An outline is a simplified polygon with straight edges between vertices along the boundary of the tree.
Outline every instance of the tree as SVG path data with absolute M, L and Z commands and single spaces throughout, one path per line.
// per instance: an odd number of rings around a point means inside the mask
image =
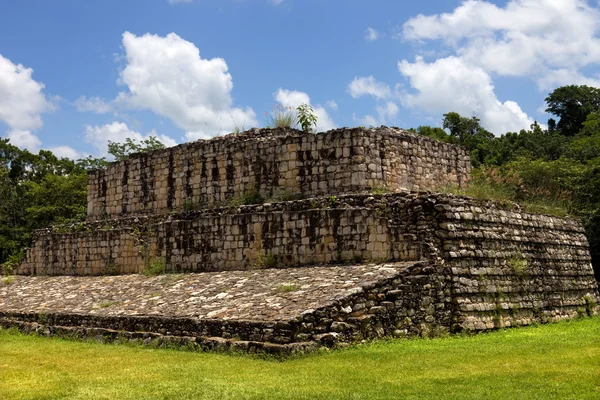
M 477 117 L 468 118 L 460 116 L 457 112 L 450 112 L 444 115 L 443 128 L 449 130 L 451 136 L 455 138 L 458 143 L 466 147 L 470 150 L 472 164 L 477 167 L 484 162 L 491 149 L 492 142 L 495 138 L 493 134 L 481 126 L 480 121 Z
M 420 126 L 416 129 L 412 128 L 408 131 L 418 134 L 422 136 L 430 137 L 442 142 L 447 143 L 456 143 L 456 138 L 450 135 L 443 129 L 438 127 L 424 126 Z
M 11 145 L 8 139 L 0 139 L 0 264 L 20 253 L 28 244 L 34 230 L 56 223 L 63 223 L 69 220 L 85 218 L 86 203 L 87 175 L 86 170 L 73 161 L 66 158 L 57 158 L 52 152 L 42 150 L 37 155 Z
M 146 152 L 165 148 L 165 145 L 153 136 L 151 136 L 147 139 L 141 140 L 137 142 L 127 137 L 124 143 L 108 142 L 108 153 L 114 156 L 116 161 L 120 161 L 128 158 L 132 154 Z
M 556 129 L 566 136 L 575 136 L 581 129 L 583 124 L 589 114 L 600 109 L 600 89 L 583 85 L 581 86 L 571 85 L 557 88 L 545 99 L 547 103 L 547 112 L 559 117 L 559 123 L 549 122 L 549 126 Z

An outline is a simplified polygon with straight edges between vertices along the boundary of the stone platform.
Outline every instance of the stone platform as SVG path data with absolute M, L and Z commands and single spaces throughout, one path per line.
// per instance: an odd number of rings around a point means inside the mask
M 433 268 L 424 263 L 388 263 L 381 264 L 334 266 L 168 275 L 153 277 L 134 275 L 98 277 L 18 277 L 9 285 L 0 286 L 0 326 L 15 327 L 28 331 L 82 337 L 99 337 L 104 340 L 127 339 L 191 345 L 195 347 L 251 349 L 284 354 L 386 335 L 406 336 L 429 332 L 440 322 L 440 312 L 444 307 L 431 279 Z

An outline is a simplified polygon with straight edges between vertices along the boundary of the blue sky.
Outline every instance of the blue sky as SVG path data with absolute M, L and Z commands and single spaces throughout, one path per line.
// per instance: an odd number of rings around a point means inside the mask
M 265 113 L 277 102 L 290 107 L 309 101 L 317 111 L 321 130 L 344 126 L 392 125 L 407 128 L 423 125 L 439 125 L 445 112 L 456 111 L 466 116 L 476 115 L 495 135 L 528 127 L 534 120 L 545 123 L 544 98 L 553 88 L 568 84 L 599 85 L 600 42 L 598 36 L 600 13 L 597 2 L 581 0 L 435 1 L 329 0 L 88 0 L 5 0 L 0 7 L 0 136 L 9 137 L 13 143 L 34 151 L 43 148 L 71 158 L 105 155 L 107 141 L 121 141 L 128 137 L 141 139 L 153 134 L 169 145 L 230 132 L 236 127 L 266 126 Z

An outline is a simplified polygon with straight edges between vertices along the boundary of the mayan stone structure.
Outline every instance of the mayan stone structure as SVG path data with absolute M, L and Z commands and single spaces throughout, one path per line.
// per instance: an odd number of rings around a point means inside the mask
M 442 332 L 477 331 L 598 314 L 599 297 L 584 230 L 577 220 L 525 213 L 519 207 L 437 193 L 436 189 L 449 185 L 464 186 L 470 177 L 469 158 L 463 148 L 438 142 L 397 129 L 384 127 L 376 129 L 341 129 L 315 135 L 292 130 L 255 130 L 138 155 L 88 175 L 88 221 L 76 225 L 52 227 L 36 232 L 33 243 L 16 272 L 20 275 L 11 285 L 0 286 L 0 325 L 43 333 L 116 340 L 179 344 L 198 349 L 233 349 L 285 354 L 386 336 L 434 335 Z M 151 277 L 140 274 L 159 265 L 167 274 Z

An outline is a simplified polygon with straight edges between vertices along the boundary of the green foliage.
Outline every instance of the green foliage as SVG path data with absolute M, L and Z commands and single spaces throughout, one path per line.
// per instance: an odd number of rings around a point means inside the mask
M 371 189 L 371 193 L 375 195 L 381 195 L 391 193 L 390 189 L 384 186 L 376 186 Z
M 564 136 L 574 136 L 580 132 L 588 116 L 592 113 L 600 110 L 600 89 L 584 85 L 581 86 L 572 85 L 556 88 L 546 99 L 547 105 L 546 112 L 551 113 L 559 118 L 558 124 L 549 123 L 549 126 L 555 127 Z
M 293 292 L 298 290 L 298 286 L 295 284 L 291 283 L 289 284 L 284 284 L 280 285 L 277 289 L 277 292 L 282 293 L 286 293 Z
M 338 200 L 336 196 L 332 195 L 328 198 L 329 206 L 332 208 L 336 208 L 338 204 Z
M 514 256 L 508 259 L 507 258 L 507 263 L 514 272 L 518 274 L 524 274 L 527 270 L 529 266 L 529 265 L 528 261 L 524 258 L 520 256 Z
M 416 129 L 412 128 L 409 131 L 417 134 L 435 139 L 441 142 L 448 143 L 456 143 L 457 141 L 456 137 L 449 134 L 443 129 L 439 127 L 424 126 L 420 126 Z
M 487 155 L 490 151 L 489 144 L 495 136 L 493 134 L 482 127 L 479 119 L 475 117 L 467 118 L 460 116 L 457 112 L 444 113 L 443 128 L 449 130 L 451 136 L 455 139 L 457 143 L 470 149 L 471 155 L 471 160 L 474 166 L 479 166 L 484 162 Z
M 228 201 L 227 205 L 233 207 L 238 207 L 242 205 L 246 205 L 263 204 L 265 200 L 256 187 L 255 189 L 247 190 L 241 195 L 234 197 Z
M 142 272 L 143 275 L 150 277 L 162 275 L 167 273 L 167 266 L 164 259 L 160 258 L 152 259 Z
M 308 104 L 303 104 L 298 106 L 296 110 L 297 114 L 297 119 L 303 131 L 308 132 L 312 132 L 316 130 L 317 124 L 317 117 L 314 111 L 312 106 Z
M 270 252 L 262 253 L 258 252 L 254 258 L 253 269 L 268 269 L 277 268 L 282 263 L 281 257 L 276 254 Z
M 86 194 L 87 186 L 87 171 L 81 164 L 65 158 L 59 159 L 50 152 L 42 150 L 37 155 L 11 145 L 8 139 L 0 139 L 0 265 L 12 256 L 17 255 L 30 243 L 32 231 L 49 225 L 80 220 L 85 217 L 87 202 Z
M 124 143 L 120 143 L 109 141 L 108 144 L 108 153 L 114 156 L 115 160 L 118 161 L 124 160 L 133 154 L 151 151 L 165 148 L 165 145 L 154 136 L 150 136 L 149 138 L 137 141 L 130 138 L 126 138 Z
M 282 104 L 278 104 L 271 107 L 270 112 L 265 112 L 265 116 L 267 117 L 267 126 L 274 128 L 293 128 L 297 126 L 298 122 L 298 117 L 296 111 L 293 107 L 289 106 L 283 106 Z

